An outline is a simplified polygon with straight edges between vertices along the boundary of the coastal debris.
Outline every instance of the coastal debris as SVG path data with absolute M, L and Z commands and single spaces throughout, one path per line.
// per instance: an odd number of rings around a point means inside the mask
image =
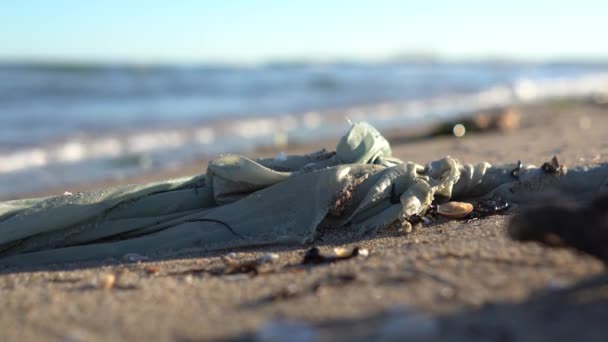
M 475 205 L 473 210 L 466 218 L 470 220 L 474 220 L 486 217 L 488 216 L 500 214 L 507 211 L 511 207 L 510 203 L 503 198 L 499 196 L 494 196 L 483 200 L 479 202 Z
M 439 204 L 437 207 L 437 213 L 443 216 L 454 219 L 460 219 L 464 218 L 468 215 L 473 211 L 473 205 L 469 203 L 463 202 L 446 202 L 448 203 Z
M 434 209 L 440 215 L 452 219 L 481 217 L 504 209 L 505 205 L 497 203 L 475 213 L 472 203 L 495 197 L 503 199 L 508 206 L 517 205 L 540 193 L 564 191 L 569 194 L 591 195 L 606 187 L 608 164 L 578 166 L 568 171 L 555 158 L 539 167 L 519 163 L 493 166 L 486 162 L 474 164 L 463 163 L 449 156 L 422 165 L 393 158 L 389 142 L 371 125 L 362 122 L 353 124 L 337 145 L 335 153 L 323 151 L 304 155 L 290 155 L 285 158 L 253 159 L 238 155 L 223 155 L 210 162 L 206 173 L 192 177 L 140 185 L 126 185 L 94 192 L 81 192 L 73 195 L 0 202 L 0 264 L 17 266 L 98 260 L 106 258 L 120 258 L 127 254 L 152 255 L 160 250 L 177 251 L 194 248 L 205 251 L 216 251 L 236 248 L 278 244 L 304 245 L 314 242 L 321 226 L 325 229 L 347 229 L 356 237 L 366 236 L 397 223 L 404 232 L 410 232 L 419 215 L 433 215 L 433 205 L 454 199 L 462 202 L 441 204 Z M 256 261 L 234 262 L 228 260 L 223 269 L 227 272 L 258 272 L 261 267 Z M 331 262 L 349 257 L 335 255 L 328 258 L 311 250 L 307 262 Z
M 351 259 L 359 256 L 364 257 L 369 256 L 369 252 L 367 249 L 356 247 L 349 251 L 343 248 L 334 249 L 334 255 L 323 255 L 318 247 L 313 247 L 307 251 L 300 265 L 313 265 L 324 264 Z
M 433 222 L 433 218 L 437 216 L 442 216 L 447 218 L 456 220 L 461 219 L 466 219 L 468 222 L 477 220 L 489 216 L 502 214 L 508 210 L 511 206 L 510 202 L 498 195 L 495 195 L 478 201 L 474 204 L 463 202 L 450 202 L 438 205 L 432 204 L 427 211 L 424 216 L 413 215 L 408 219 L 413 225 L 423 223 L 427 225 Z
M 568 247 L 585 253 L 595 257 L 608 264 L 608 195 L 601 195 L 588 204 L 565 201 L 529 208 L 514 217 L 510 222 L 508 232 L 511 238 L 520 241 L 535 241 L 551 247 Z
M 548 162 L 546 162 L 542 164 L 541 168 L 544 172 L 548 174 L 552 174 L 561 175 L 566 173 L 567 172 L 567 168 L 563 165 L 559 163 L 557 156 L 555 156 Z

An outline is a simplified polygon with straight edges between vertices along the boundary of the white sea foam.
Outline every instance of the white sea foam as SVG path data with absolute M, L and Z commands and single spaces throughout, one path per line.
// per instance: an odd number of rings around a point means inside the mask
M 0 173 L 8 173 L 30 168 L 43 166 L 47 164 L 47 152 L 40 148 L 36 148 L 34 149 L 29 149 L 18 151 L 0 156 Z
M 195 135 L 195 139 L 198 143 L 203 144 L 211 144 L 215 139 L 215 134 L 214 132 L 211 128 L 205 127 L 196 130 L 194 134 Z
M 322 116 L 317 112 L 306 112 L 302 117 L 302 121 L 304 126 L 309 129 L 314 129 L 320 126 L 322 122 Z

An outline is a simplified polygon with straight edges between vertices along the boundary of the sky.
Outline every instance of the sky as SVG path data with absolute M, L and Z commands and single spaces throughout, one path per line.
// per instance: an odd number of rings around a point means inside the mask
M 120 0 L 91 1 L 73 0 L 1 0 L 0 5 L 0 60 L 19 61 L 111 61 L 141 63 L 256 63 L 280 60 L 383 60 L 401 54 L 429 53 L 453 59 L 482 58 L 557 59 L 566 58 L 608 59 L 608 46 L 606 42 L 608 30 L 608 0 L 553 1 L 515 0 L 505 1 L 459 0 L 400 0 L 200 0 L 196 1 Z

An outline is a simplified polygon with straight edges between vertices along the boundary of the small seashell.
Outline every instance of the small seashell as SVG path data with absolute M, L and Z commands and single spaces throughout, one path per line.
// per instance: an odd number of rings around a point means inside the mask
M 402 221 L 401 226 L 402 229 L 405 234 L 410 234 L 408 233 L 412 232 L 413 228 L 411 223 L 407 221 Z
M 190 274 L 186 275 L 183 279 L 183 282 L 187 284 L 192 284 L 194 280 L 193 276 Z
M 279 260 L 279 255 L 275 253 L 268 253 L 257 259 L 256 260 L 257 264 L 260 265 L 269 263 L 273 263 Z
M 237 254 L 233 252 L 231 252 L 221 257 L 222 262 L 227 265 L 229 264 L 233 264 L 237 262 L 238 258 Z
M 441 204 L 437 206 L 437 213 L 444 216 L 451 218 L 458 219 L 466 217 L 473 209 L 473 205 L 469 203 L 463 202 L 446 202 L 448 203 Z
M 334 253 L 337 257 L 343 257 L 348 256 L 352 254 L 352 251 L 349 250 L 343 247 L 337 247 L 333 249 Z
M 365 249 L 362 248 L 358 249 L 358 256 L 364 257 L 368 257 L 370 253 L 368 249 Z

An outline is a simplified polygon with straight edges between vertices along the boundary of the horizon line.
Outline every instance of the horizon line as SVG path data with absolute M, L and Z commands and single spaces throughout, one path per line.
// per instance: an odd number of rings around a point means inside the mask
M 503 56 L 491 55 L 467 56 L 451 56 L 429 53 L 404 53 L 382 58 L 359 58 L 355 57 L 317 58 L 272 58 L 256 61 L 242 61 L 209 59 L 163 60 L 135 60 L 127 58 L 117 58 L 59 57 L 0 57 L 0 65 L 47 66 L 66 66 L 82 67 L 103 65 L 157 67 L 178 65 L 189 66 L 215 66 L 238 67 L 283 66 L 313 65 L 359 64 L 374 65 L 406 63 L 411 64 L 456 64 L 477 63 L 482 64 L 486 63 L 505 64 L 572 64 L 576 63 L 589 64 L 608 64 L 608 56 L 559 56 L 547 58 L 537 57 L 523 57 L 508 55 Z

